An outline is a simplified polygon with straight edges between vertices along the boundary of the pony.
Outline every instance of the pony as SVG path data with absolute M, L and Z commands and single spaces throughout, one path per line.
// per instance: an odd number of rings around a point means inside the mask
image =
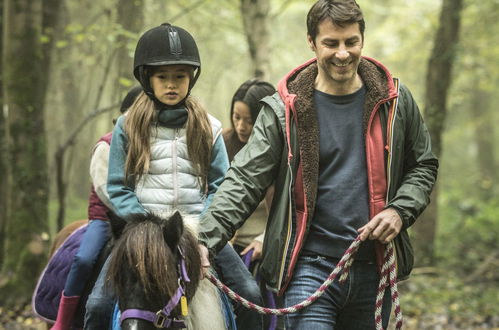
M 115 236 L 113 249 L 109 258 L 110 265 L 107 275 L 108 283 L 116 295 L 121 316 L 121 328 L 125 330 L 132 329 L 146 330 L 148 329 L 185 327 L 189 329 L 226 329 L 221 299 L 218 289 L 207 279 L 203 279 L 195 224 L 198 220 L 183 218 L 177 210 L 167 219 L 152 214 L 131 216 L 126 222 L 114 215 L 110 215 L 112 231 Z

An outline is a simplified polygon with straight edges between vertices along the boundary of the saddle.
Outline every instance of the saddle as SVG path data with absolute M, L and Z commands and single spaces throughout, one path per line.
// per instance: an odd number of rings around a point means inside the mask
M 78 251 L 83 236 L 87 228 L 86 224 L 77 229 L 67 237 L 63 244 L 58 248 L 51 258 L 38 279 L 37 285 L 32 297 L 32 308 L 35 315 L 48 323 L 55 323 L 60 300 L 74 257 Z M 109 249 L 104 248 L 99 257 L 80 300 L 73 322 L 73 326 L 79 328 L 83 328 L 86 302 L 108 253 Z

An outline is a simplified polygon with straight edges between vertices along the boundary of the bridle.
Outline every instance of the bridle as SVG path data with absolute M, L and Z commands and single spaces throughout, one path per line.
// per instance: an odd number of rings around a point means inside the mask
M 182 299 L 185 299 L 185 283 L 191 282 L 187 273 L 184 253 L 179 246 L 178 248 L 180 256 L 177 264 L 179 277 L 178 278 L 178 287 L 175 293 L 163 308 L 155 313 L 147 310 L 137 309 L 128 309 L 122 312 L 120 319 L 120 324 L 125 320 L 131 318 L 136 319 L 140 319 L 151 322 L 157 328 L 186 328 L 185 321 L 182 319 L 178 319 L 174 316 L 170 315 L 174 308 L 179 305 Z

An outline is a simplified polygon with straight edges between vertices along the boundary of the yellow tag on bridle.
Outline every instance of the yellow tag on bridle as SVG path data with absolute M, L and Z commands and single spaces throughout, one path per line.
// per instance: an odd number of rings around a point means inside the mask
M 185 296 L 181 296 L 180 302 L 181 306 L 181 313 L 184 317 L 188 315 L 188 305 L 187 300 Z

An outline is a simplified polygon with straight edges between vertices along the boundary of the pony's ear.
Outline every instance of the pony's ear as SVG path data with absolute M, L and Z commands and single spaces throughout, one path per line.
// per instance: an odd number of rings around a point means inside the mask
M 176 252 L 175 251 L 178 245 L 181 237 L 183 233 L 183 220 L 181 215 L 179 211 L 175 211 L 175 212 L 168 220 L 163 227 L 163 235 L 166 242 L 170 248 L 172 252 Z
M 122 233 L 125 226 L 127 222 L 123 219 L 119 217 L 113 212 L 109 210 L 107 213 L 107 215 L 110 220 L 112 234 L 115 239 L 117 239 Z

